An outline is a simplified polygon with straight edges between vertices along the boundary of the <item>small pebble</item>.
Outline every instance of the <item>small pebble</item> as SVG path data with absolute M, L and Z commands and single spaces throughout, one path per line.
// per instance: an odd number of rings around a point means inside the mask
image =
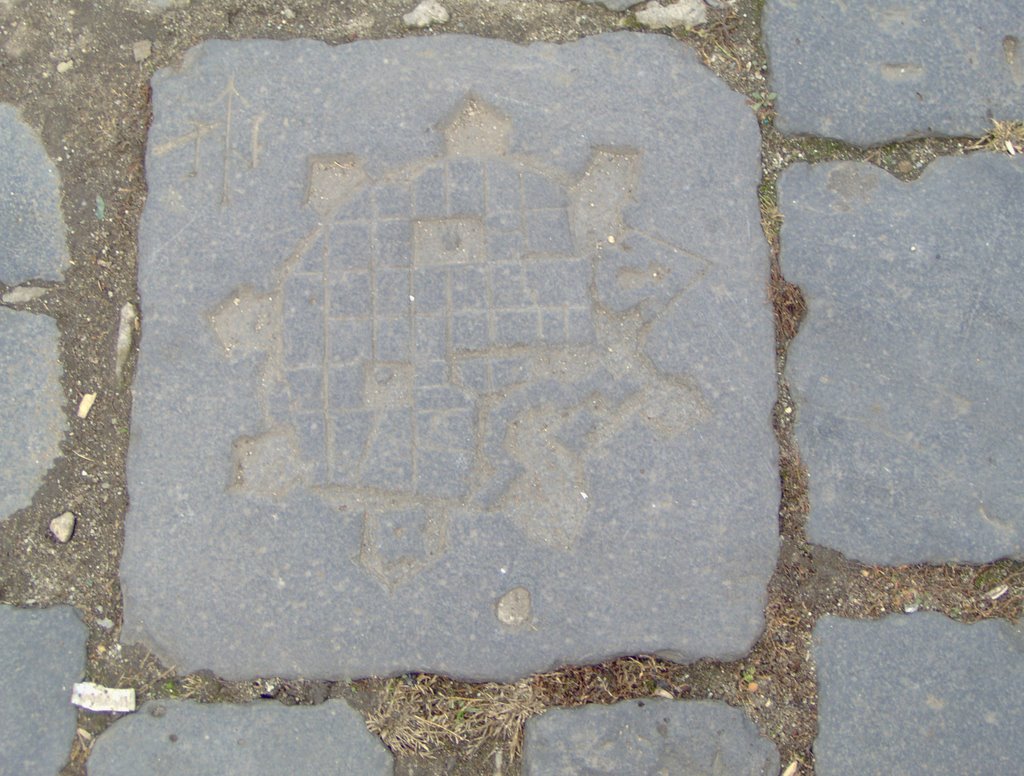
M 76 415 L 79 419 L 83 419 L 87 417 L 97 397 L 97 393 L 87 393 L 82 396 Z
M 152 43 L 148 40 L 140 40 L 132 44 L 132 51 L 134 59 L 137 63 L 141 63 L 150 57 L 152 53 Z
M 138 318 L 138 313 L 135 305 L 127 301 L 122 307 L 120 313 L 120 320 L 115 352 L 115 374 L 118 380 L 121 379 L 123 370 L 129 355 L 133 339 L 134 328 Z
M 443 24 L 450 20 L 449 12 L 436 0 L 422 0 L 413 10 L 403 16 L 403 21 L 408 28 L 425 28 L 435 24 Z
M 32 301 L 44 295 L 49 289 L 40 287 L 26 286 L 20 286 L 12 289 L 3 295 L 2 299 L 5 304 L 21 304 Z
M 644 9 L 637 11 L 635 15 L 638 23 L 652 29 L 684 27 L 690 29 L 706 22 L 706 8 L 701 0 L 678 0 L 670 5 L 662 6 L 656 2 L 649 3 Z
M 56 69 L 59 74 L 63 74 L 68 72 L 73 68 L 75 64 L 73 60 L 67 60 L 57 64 Z
M 76 523 L 76 518 L 74 514 L 70 512 L 65 512 L 52 520 L 49 525 L 50 531 L 60 543 L 67 543 L 72 538 Z
M 1002 584 L 988 591 L 983 595 L 990 600 L 997 600 L 1005 594 L 1009 590 L 1009 586 L 1005 584 Z
M 114 625 L 113 621 L 108 618 L 97 619 L 96 624 L 106 630 L 111 629 Z

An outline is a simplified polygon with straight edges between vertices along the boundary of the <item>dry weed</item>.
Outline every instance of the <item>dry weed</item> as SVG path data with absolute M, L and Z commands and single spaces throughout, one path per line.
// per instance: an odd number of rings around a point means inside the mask
M 477 685 L 458 683 L 444 677 L 432 675 L 420 675 L 390 679 L 385 686 L 381 703 L 367 716 L 367 728 L 381 738 L 392 751 L 429 757 L 439 750 L 456 746 L 470 753 L 497 739 L 507 742 L 512 758 L 518 757 L 522 745 L 523 726 L 528 718 L 543 711 L 544 706 L 537 697 L 531 682 L 526 680 L 511 684 L 490 683 Z
M 777 261 L 772 261 L 769 290 L 770 288 L 770 300 L 773 307 L 778 337 L 780 344 L 787 344 L 796 334 L 800 324 L 806 312 L 806 302 L 799 287 L 785 280 L 782 275 Z
M 967 148 L 971 150 L 977 150 L 982 149 L 1015 155 L 1019 153 L 1024 153 L 1024 121 L 1003 121 L 992 119 L 993 128 L 976 142 Z

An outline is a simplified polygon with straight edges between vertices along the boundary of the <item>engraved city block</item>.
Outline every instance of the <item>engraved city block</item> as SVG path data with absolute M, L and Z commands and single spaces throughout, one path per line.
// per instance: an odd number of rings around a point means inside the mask
M 758 135 L 748 108 L 671 41 L 617 34 L 560 46 L 518 46 L 457 36 L 328 47 L 311 43 L 208 43 L 191 53 L 182 70 L 157 74 L 147 169 L 151 192 L 142 227 L 140 278 L 144 319 L 129 470 L 132 499 L 122 571 L 126 598 L 125 640 L 141 640 L 170 661 L 231 676 L 258 674 L 344 676 L 430 669 L 472 678 L 510 678 L 559 664 L 651 651 L 682 659 L 742 655 L 760 632 L 764 589 L 775 560 L 777 484 L 770 414 L 774 388 L 772 330 L 765 294 L 767 259 L 757 215 Z M 636 74 L 654 66 L 677 87 L 666 92 Z M 167 565 L 172 585 L 155 585 L 155 569 Z

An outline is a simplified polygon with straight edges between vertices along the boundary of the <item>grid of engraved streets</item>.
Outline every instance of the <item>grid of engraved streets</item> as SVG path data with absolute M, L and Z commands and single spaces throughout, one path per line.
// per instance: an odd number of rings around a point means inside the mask
M 446 155 L 396 171 L 380 181 L 370 181 L 357 158 L 347 155 L 315 157 L 310 163 L 308 203 L 324 219 L 285 262 L 277 290 L 264 300 L 231 297 L 220 316 L 253 313 L 246 308 L 263 304 L 268 325 L 284 329 L 267 361 L 268 431 L 262 437 L 240 439 L 237 449 L 238 487 L 250 486 L 273 497 L 302 479 L 341 501 L 357 494 L 366 505 L 361 562 L 389 589 L 399 584 L 436 559 L 443 546 L 448 502 L 460 503 L 472 493 L 485 507 L 511 510 L 528 538 L 569 550 L 581 532 L 587 513 L 586 448 L 596 449 L 636 415 L 663 436 L 673 436 L 699 421 L 706 411 L 698 390 L 683 380 L 666 379 L 635 354 L 646 318 L 701 279 L 707 260 L 637 234 L 627 236 L 623 249 L 643 248 L 644 265 L 634 267 L 614 243 L 623 230 L 617 209 L 596 211 L 595 202 L 632 190 L 637 153 L 630 149 L 597 149 L 582 180 L 570 181 L 538 160 L 508 155 L 508 118 L 469 97 L 444 129 Z M 647 304 L 646 316 L 626 330 L 614 311 Z M 559 361 L 588 364 L 582 376 L 559 380 Z M 297 472 L 280 459 L 282 449 L 301 463 Z M 478 412 L 485 420 L 480 440 L 475 426 Z M 595 274 L 600 241 L 602 273 Z

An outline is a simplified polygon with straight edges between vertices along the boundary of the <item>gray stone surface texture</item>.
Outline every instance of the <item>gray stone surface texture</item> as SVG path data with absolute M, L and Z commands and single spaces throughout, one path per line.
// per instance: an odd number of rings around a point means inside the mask
M 512 678 L 561 664 L 627 653 L 737 657 L 759 636 L 766 585 L 776 558 L 777 454 L 769 420 L 774 396 L 772 322 L 765 296 L 766 252 L 757 212 L 758 132 L 749 108 L 672 40 L 629 33 L 530 47 L 460 36 L 357 43 L 333 48 L 313 42 L 210 42 L 192 51 L 181 68 L 156 74 L 147 162 L 149 197 L 141 226 L 139 279 L 144 320 L 128 467 L 130 498 L 123 569 L 126 641 L 142 640 L 179 668 L 210 668 L 227 677 L 262 675 L 346 676 L 428 670 L 470 678 Z
M 56 323 L 46 316 L 0 308 L 0 522 L 21 508 L 29 506 L 45 475 L 60 452 L 60 446 L 68 424 L 62 410 L 63 403 L 58 356 L 58 333 Z
M 134 776 L 138 774 L 161 774 L 167 776 L 270 776 L 287 773 L 316 774 L 390 775 L 393 771 L 393 757 L 377 736 L 370 734 L 361 715 L 341 700 L 331 700 L 316 706 L 287 707 L 273 700 L 246 705 L 203 704 L 187 701 L 163 700 L 147 702 L 134 714 L 121 718 L 97 739 L 89 759 L 89 776 Z
M 0 234 L 0 282 L 12 286 L 30 279 L 45 280 L 58 280 L 67 264 L 68 258 L 60 200 L 60 180 L 36 133 L 22 121 L 16 109 L 0 102 Z
M 0 776 L 53 776 L 67 762 L 75 735 L 76 711 L 70 702 L 73 683 L 81 679 L 85 664 L 86 630 L 73 608 L 64 606 L 47 609 L 20 609 L 0 604 L 0 674 L 3 678 L 3 696 L 0 700 Z
M 552 710 L 529 720 L 526 726 L 523 755 L 523 771 L 526 776 L 573 776 L 580 774 L 619 776 L 646 776 L 650 774 L 705 774 L 717 776 L 778 776 L 779 756 L 773 744 L 761 736 L 753 722 L 740 710 L 717 701 L 677 701 L 654 699 Z
M 1017 776 L 1024 761 L 1024 738 L 1018 734 L 1024 726 L 1024 629 L 1001 619 L 967 625 L 955 622 L 938 613 L 922 612 L 909 615 L 898 614 L 874 621 L 856 621 L 827 616 L 817 622 L 813 636 L 813 656 L 817 666 L 819 731 L 814 747 L 816 773 L 825 776 L 855 773 L 867 776 L 974 773 L 990 776 Z
M 787 373 L 797 407 L 796 436 L 810 479 L 809 538 L 863 562 L 887 564 L 953 561 L 983 562 L 1024 553 L 1024 412 L 1019 391 L 1024 379 L 1024 239 L 1018 205 L 1024 201 L 1024 159 L 985 153 L 935 160 L 916 182 L 905 183 L 866 163 L 835 163 L 789 168 L 780 181 L 783 272 L 803 290 L 809 311 L 789 351 Z
M 1014 120 L 1024 119 L 1024 0 L 912 0 L 895 4 L 886 0 L 822 0 L 815 2 L 768 0 L 764 11 L 763 32 L 770 65 L 771 89 L 778 94 L 776 126 L 784 133 L 829 136 L 861 146 L 926 135 L 981 135 L 992 128 L 991 119 Z

